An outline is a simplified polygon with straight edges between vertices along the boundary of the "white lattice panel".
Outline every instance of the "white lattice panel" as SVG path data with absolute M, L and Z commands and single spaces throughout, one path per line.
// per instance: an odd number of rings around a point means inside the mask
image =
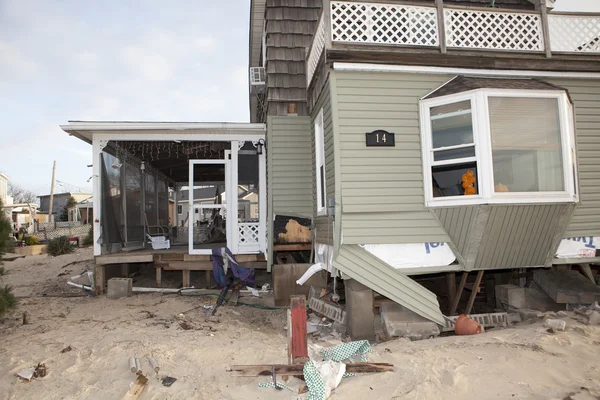
M 339 42 L 371 43 L 401 45 L 430 46 L 438 46 L 438 29 L 436 9 L 428 7 L 350 2 L 339 2 L 331 1 L 332 41 Z
M 600 53 L 600 16 L 583 16 L 561 15 L 549 15 L 548 18 L 551 50 L 558 52 L 585 52 Z
M 319 60 L 323 52 L 325 46 L 326 38 L 325 25 L 324 18 L 324 14 L 322 14 L 317 27 L 310 52 L 307 62 L 307 82 L 309 87 L 315 72 L 318 65 Z
M 541 20 L 539 15 L 527 13 L 510 13 L 490 11 L 476 11 L 453 9 L 444 9 L 447 47 L 471 48 L 499 50 L 543 51 L 544 47 Z
M 255 223 L 239 223 L 239 242 L 240 246 L 253 245 L 259 245 L 259 223 L 257 222 Z

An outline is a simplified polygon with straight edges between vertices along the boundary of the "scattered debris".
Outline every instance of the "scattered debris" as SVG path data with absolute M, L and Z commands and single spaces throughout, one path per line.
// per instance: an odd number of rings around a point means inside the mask
M 22 379 L 28 381 L 29 381 L 34 377 L 35 369 L 36 368 L 31 367 L 18 372 L 16 375 L 17 376 Z
M 137 379 L 133 383 L 128 391 L 122 399 L 123 400 L 129 399 L 133 400 L 135 399 L 139 399 L 149 380 L 143 375 L 138 375 Z
M 483 329 L 480 323 L 470 318 L 463 314 L 457 318 L 455 325 L 455 335 L 473 335 L 482 333 Z
M 162 378 L 162 385 L 166 387 L 170 387 L 177 379 L 173 377 L 166 376 Z
M 145 318 L 148 319 L 155 318 L 156 316 L 157 315 L 149 311 L 143 310 L 144 311 L 140 311 L 140 313 L 144 313 L 146 314 Z
M 69 352 L 73 350 L 71 345 L 68 346 L 61 350 L 61 353 L 64 353 Z
M 547 319 L 545 322 L 546 327 L 550 328 L 554 331 L 564 331 L 566 328 L 566 323 L 564 320 L 556 319 Z
M 26 310 L 22 315 L 22 324 L 25 325 L 29 324 L 29 314 Z
M 134 356 L 131 356 L 129 359 L 129 364 L 130 372 L 132 373 L 136 373 L 137 371 L 136 360 Z
M 39 364 L 35 367 L 34 376 L 36 378 L 42 378 L 46 376 L 47 372 L 47 371 L 46 367 L 44 363 L 37 363 Z
M 191 324 L 185 321 L 179 323 L 179 327 L 184 330 L 193 330 L 194 328 Z
M 158 373 L 160 369 L 157 363 L 154 358 L 150 356 L 149 358 L 148 356 L 148 361 L 152 369 L 153 370 L 157 373 Z
M 278 376 L 302 376 L 303 372 L 304 364 L 266 364 L 262 365 L 233 365 L 229 370 L 229 371 L 233 377 L 246 377 L 271 376 L 273 368 Z M 346 364 L 346 373 L 370 373 L 389 372 L 394 370 L 393 364 L 387 363 L 356 362 L 358 363 L 350 363 Z
M 142 372 L 141 363 L 140 359 L 136 358 L 135 357 L 136 374 L 138 375 L 142 375 Z

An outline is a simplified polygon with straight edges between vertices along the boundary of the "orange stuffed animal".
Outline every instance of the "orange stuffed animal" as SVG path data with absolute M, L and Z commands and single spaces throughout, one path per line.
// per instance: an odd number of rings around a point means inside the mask
M 465 190 L 464 194 L 467 195 L 475 195 L 476 193 L 476 188 L 475 190 L 474 184 L 476 180 L 475 175 L 473 170 L 467 170 L 467 171 L 462 177 L 462 186 Z

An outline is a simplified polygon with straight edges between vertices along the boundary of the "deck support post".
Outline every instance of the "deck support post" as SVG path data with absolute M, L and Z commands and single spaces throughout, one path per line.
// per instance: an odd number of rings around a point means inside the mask
M 468 272 L 464 271 L 462 275 L 460 283 L 453 300 L 452 306 L 450 310 L 450 316 L 451 316 L 455 315 L 463 292 L 465 287 L 466 281 L 468 276 Z
M 481 282 L 484 274 L 484 270 L 479 270 L 477 274 L 476 278 L 465 312 L 466 315 L 469 315 L 471 313 L 477 293 L 478 293 Z
M 101 296 L 105 294 L 105 266 L 103 265 L 98 265 L 94 267 L 94 280 L 95 292 L 96 296 Z
M 591 264 L 580 264 L 579 266 L 581 270 L 586 277 L 591 280 L 592 283 L 596 284 L 590 265 Z
M 190 287 L 190 270 L 183 270 L 182 273 L 182 285 L 184 288 L 189 287 Z
M 156 272 L 156 282 L 157 288 L 160 288 L 162 284 L 162 267 L 157 267 L 155 268 Z
M 446 279 L 447 289 L 449 301 L 449 312 L 454 302 L 454 300 L 456 296 L 456 275 L 454 271 L 450 272 L 446 272 Z

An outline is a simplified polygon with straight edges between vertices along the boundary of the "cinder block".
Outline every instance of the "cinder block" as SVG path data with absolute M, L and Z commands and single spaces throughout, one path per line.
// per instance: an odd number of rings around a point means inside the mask
M 373 301 L 373 291 L 352 278 L 351 280 L 345 280 L 346 318 L 348 333 L 353 340 L 375 340 Z
M 525 289 L 515 285 L 509 284 L 503 285 L 497 285 L 495 288 L 496 302 L 497 308 L 503 309 L 507 306 L 514 309 L 522 309 L 527 308 L 527 304 L 525 294 Z
M 112 299 L 117 299 L 123 297 L 132 297 L 132 278 L 112 278 L 108 280 L 107 298 Z
M 412 340 L 419 340 L 436 337 L 440 334 L 439 326 L 435 323 L 409 310 L 394 302 L 385 302 L 380 305 L 381 322 L 384 330 L 388 338 L 397 337 L 406 337 Z

